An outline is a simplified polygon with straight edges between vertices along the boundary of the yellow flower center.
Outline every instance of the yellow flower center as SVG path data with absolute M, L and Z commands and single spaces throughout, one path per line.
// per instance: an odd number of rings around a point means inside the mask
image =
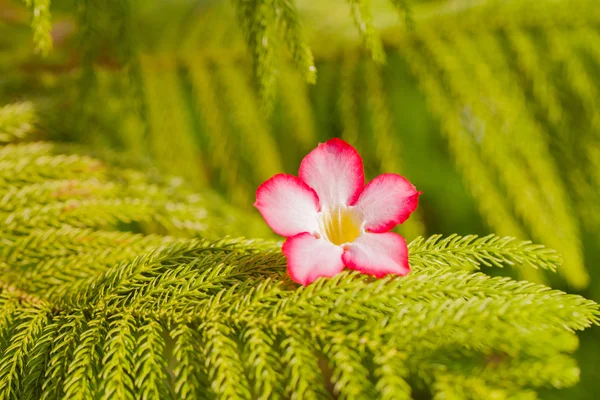
M 340 245 L 351 242 L 360 236 L 361 232 L 361 221 L 351 207 L 340 206 L 333 209 L 323 211 L 319 217 L 319 226 L 321 235 L 327 240 L 336 245 Z

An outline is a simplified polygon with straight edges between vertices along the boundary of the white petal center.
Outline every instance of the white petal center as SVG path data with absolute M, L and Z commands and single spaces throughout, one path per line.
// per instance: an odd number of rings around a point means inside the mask
M 358 214 L 357 210 L 353 207 L 347 207 L 342 205 L 337 207 L 320 212 L 318 217 L 320 234 L 328 241 L 338 246 L 343 244 L 352 242 L 362 234 L 362 219 Z

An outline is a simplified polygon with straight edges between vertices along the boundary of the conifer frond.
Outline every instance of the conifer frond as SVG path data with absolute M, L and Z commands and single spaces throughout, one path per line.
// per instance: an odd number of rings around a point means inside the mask
M 119 315 L 110 316 L 108 320 L 108 331 L 103 351 L 103 357 L 101 361 L 103 366 L 100 372 L 100 393 L 102 399 L 120 398 L 123 399 L 135 399 L 137 390 L 134 385 L 134 376 L 136 369 L 134 358 L 137 346 L 136 337 L 140 336 L 136 328 L 133 316 L 126 312 Z M 141 347 L 147 345 L 147 343 L 141 343 Z M 148 384 L 153 384 L 151 380 Z
M 496 230 L 501 235 L 509 235 L 520 237 L 526 236 L 517 219 L 515 218 L 498 187 L 494 176 L 486 166 L 481 156 L 477 150 L 477 145 L 471 128 L 472 121 L 466 122 L 464 117 L 467 111 L 451 101 L 442 82 L 436 78 L 436 70 L 418 48 L 420 42 L 403 46 L 401 50 L 410 64 L 411 68 L 419 80 L 420 85 L 427 97 L 429 105 L 433 113 L 439 117 L 442 122 L 443 133 L 447 134 L 449 147 L 462 174 L 478 203 L 481 213 Z
M 373 60 L 377 62 L 385 62 L 385 54 L 382 41 L 379 33 L 374 26 L 370 0 L 347 0 L 348 3 L 351 9 L 351 14 L 354 20 L 355 24 L 361 35 L 367 48 L 371 53 Z
M 174 376 L 174 383 L 173 388 L 175 393 L 182 398 L 189 399 L 207 399 L 215 395 L 209 390 L 210 385 L 204 365 L 205 365 L 201 350 L 201 338 L 199 332 L 185 324 L 180 324 L 172 330 L 171 334 L 175 342 L 172 361 L 177 364 L 172 368 Z
M 321 335 L 322 345 L 322 351 L 324 355 L 328 360 L 329 367 L 331 370 L 331 379 L 334 395 L 344 399 L 363 398 L 374 398 L 376 395 L 375 389 L 369 378 L 370 373 L 365 361 L 363 360 L 364 346 L 354 347 L 343 338 L 340 337 L 330 336 L 326 333 Z M 362 380 L 355 379 L 357 376 L 361 376 Z M 359 343 L 351 343 L 356 346 Z
M 563 134 L 565 128 L 559 121 L 564 117 L 565 107 L 556 96 L 556 84 L 545 79 L 543 73 L 533 76 L 535 70 L 544 72 L 547 64 L 540 68 L 539 45 L 529 37 L 534 34 L 525 29 L 518 31 L 512 23 L 505 29 L 507 33 L 485 30 L 473 37 L 470 32 L 477 28 L 469 25 L 478 13 L 491 12 L 492 6 L 476 8 L 459 17 L 461 22 L 440 26 L 430 21 L 422 27 L 413 39 L 424 46 L 425 54 L 422 59 L 412 51 L 410 42 L 398 47 L 407 57 L 428 97 L 437 102 L 447 102 L 442 109 L 437 105 L 431 109 L 442 110 L 440 115 L 455 157 L 484 214 L 499 233 L 526 238 L 528 230 L 541 241 L 558 250 L 574 268 L 564 272 L 568 281 L 575 286 L 586 286 L 589 278 L 584 270 L 578 228 L 569 193 L 564 185 L 551 150 L 550 138 L 541 125 L 552 124 L 550 134 L 556 129 Z M 590 209 L 595 197 L 578 166 L 566 177 L 578 195 L 577 204 L 580 215 L 586 215 L 586 224 L 592 224 L 595 219 Z M 529 99 L 519 76 L 513 74 L 514 68 L 524 68 L 532 84 L 535 103 Z M 552 21 L 542 29 L 551 32 L 559 28 Z M 500 205 L 501 197 L 511 198 L 509 207 Z M 497 218 L 498 209 L 506 208 L 505 218 Z M 504 40 L 504 34 L 514 53 L 508 54 Z M 571 147 L 559 137 L 556 146 Z M 526 155 L 534 148 L 539 157 L 531 158 Z M 529 191 L 523 197 L 521 189 L 526 185 Z M 564 236 L 575 240 L 562 241 L 556 239 Z M 565 157 L 571 157 L 571 164 L 576 164 L 567 149 Z M 432 92 L 433 85 L 439 85 L 443 87 Z M 511 217 L 512 209 L 519 218 Z M 426 78 L 437 82 L 425 83 Z M 550 221 L 562 220 L 558 225 Z M 487 162 L 476 162 L 481 157 Z M 575 94 L 579 97 L 586 98 L 583 94 Z
M 150 128 L 150 146 L 152 155 L 161 165 L 170 166 L 164 170 L 171 174 L 177 174 L 200 185 L 206 181 L 205 173 L 193 135 L 191 126 L 191 117 L 186 109 L 183 98 L 177 64 L 171 58 L 158 56 L 159 57 L 140 56 L 140 67 L 148 112 Z M 187 168 L 189 159 L 194 161 L 195 168 Z M 181 160 L 187 162 L 182 165 Z
M 378 394 L 378 398 L 383 399 L 404 399 L 408 400 L 412 398 L 411 394 L 412 390 L 409 384 L 406 380 L 409 374 L 409 370 L 406 364 L 407 354 L 394 348 L 382 351 L 381 349 L 373 348 L 370 353 L 374 354 L 373 361 L 374 366 L 373 371 L 373 375 L 377 380 L 376 389 Z
M 464 236 L 452 235 L 442 239 L 442 235 L 433 235 L 426 239 L 419 237 L 409 244 L 412 261 L 433 267 L 438 262 L 443 262 L 439 266 L 456 267 L 471 269 L 479 269 L 482 265 L 487 267 L 508 265 L 518 267 L 542 268 L 555 271 L 560 262 L 560 258 L 556 251 L 534 244 L 529 241 L 518 241 L 511 237 L 501 237 L 490 235 L 480 238 L 474 235 Z
M 297 77 L 295 73 L 289 68 L 282 68 L 281 73 L 280 92 L 281 105 L 282 111 L 286 117 L 284 118 L 288 125 L 286 128 L 292 130 L 290 135 L 304 149 L 309 151 L 317 140 L 317 135 L 312 108 L 308 96 L 308 85 Z
M 44 375 L 44 381 L 41 387 L 42 399 L 50 399 L 59 398 L 64 395 L 64 383 L 67 376 L 69 363 L 71 362 L 75 346 L 84 327 L 84 316 L 81 314 L 62 319 L 57 317 L 55 320 L 58 327 L 55 336 L 52 337 L 52 347 L 49 352 L 49 358 L 44 362 L 40 362 L 39 365 L 46 368 Z
M 101 371 L 102 347 L 106 337 L 108 323 L 104 315 L 99 314 L 92 314 L 91 318 L 86 320 L 86 328 L 81 334 L 76 348 L 70 361 L 68 369 L 68 374 L 65 380 L 64 385 L 65 398 L 82 400 L 92 398 L 98 394 L 98 384 L 99 375 Z
M 255 95 L 251 88 L 248 77 L 238 65 L 225 64 L 217 68 L 217 73 L 229 114 L 233 124 L 233 131 L 237 134 L 236 140 L 238 149 L 244 149 L 242 153 L 245 158 L 245 166 L 250 169 L 254 178 L 253 182 L 263 182 L 283 169 L 276 141 L 270 133 L 269 128 L 257 105 Z
M 165 355 L 165 348 L 164 331 L 160 324 L 154 321 L 141 321 L 139 324 L 139 334 L 136 345 L 137 351 L 134 358 L 135 362 L 135 385 L 140 389 L 143 398 L 168 398 L 172 397 L 171 388 L 169 384 L 167 357 Z
M 28 102 L 24 102 L 22 103 L 18 103 L 10 104 L 0 107 L 0 142 L 7 143 L 19 141 L 30 138 L 35 129 L 36 120 L 37 118 L 33 104 Z
M 238 0 L 234 2 L 238 16 L 239 23 L 246 39 L 252 57 L 255 76 L 259 84 L 260 97 L 266 102 L 262 104 L 269 104 L 274 97 L 276 84 L 276 73 L 279 68 L 281 53 L 281 35 L 290 51 L 293 59 L 303 76 L 310 82 L 314 82 L 316 70 L 311 52 L 304 38 L 303 30 L 294 5 L 290 0 L 277 0 L 273 2 L 262 0 L 243 1 Z
M 293 60 L 299 72 L 306 82 L 311 83 L 315 83 L 316 79 L 316 69 L 312 52 L 309 47 L 304 36 L 303 28 L 296 9 L 292 0 L 279 0 L 275 3 L 277 8 L 275 12 L 279 15 L 282 33 L 287 46 L 291 54 Z
M 25 380 L 25 376 L 26 366 L 30 352 L 35 348 L 35 344 L 41 336 L 45 326 L 50 320 L 50 311 L 47 306 L 37 307 L 33 306 L 21 309 L 19 314 L 14 320 L 9 344 L 7 348 L 3 349 L 2 354 L 0 372 L 0 391 L 2 397 L 7 399 L 18 398 Z
M 53 46 L 51 32 L 52 26 L 51 21 L 50 6 L 51 0 L 24 0 L 25 4 L 31 9 L 32 15 L 31 25 L 33 32 L 33 37 L 34 47 L 36 51 L 44 55 L 48 54 Z
M 579 223 L 593 233 L 600 220 L 597 187 L 600 180 L 598 85 L 595 78 L 600 59 L 597 27 L 600 15 L 593 0 L 562 2 L 507 1 L 463 2 L 458 8 L 416 7 L 414 32 L 397 26 L 380 36 L 369 0 L 349 0 L 351 13 L 371 54 L 364 58 L 360 46 L 346 45 L 339 55 L 318 44 L 319 85 L 311 89 L 315 67 L 293 1 L 234 1 L 255 69 L 253 82 L 248 61 L 238 53 L 197 47 L 200 28 L 168 29 L 171 41 L 179 40 L 175 32 L 192 32 L 185 46 L 197 52 L 191 57 L 167 41 L 135 58 L 130 2 L 86 1 L 80 16 L 84 74 L 80 79 L 89 89 L 80 104 L 85 115 L 107 124 L 97 131 L 127 131 L 127 136 L 88 133 L 92 143 L 112 142 L 152 159 L 168 173 L 182 174 L 202 191 L 195 193 L 179 179 L 163 178 L 129 169 L 117 154 L 94 155 L 74 146 L 45 143 L 8 145 L 0 148 L 0 306 L 0 398 L 30 399 L 147 398 L 411 398 L 424 388 L 438 399 L 488 398 L 535 399 L 539 389 L 571 387 L 579 378 L 579 370 L 571 355 L 579 345 L 576 332 L 600 321 L 596 303 L 542 285 L 472 272 L 481 268 L 511 266 L 533 282 L 537 270 L 559 271 L 575 288 L 586 285 Z M 386 93 L 393 67 L 372 63 L 368 58 L 384 59 L 384 50 L 409 64 L 482 215 L 499 236 L 418 237 L 409 246 L 411 274 L 377 280 L 350 271 L 299 289 L 287 276 L 280 242 L 238 239 L 227 236 L 265 237 L 264 222 L 229 206 L 203 186 L 219 180 L 219 189 L 247 208 L 256 185 L 279 171 L 293 172 L 301 156 L 318 140 L 340 135 L 365 149 L 367 172 L 403 172 L 410 159 L 402 125 L 392 120 L 399 103 Z M 44 122 L 33 114 L 38 104 L 21 103 L 0 108 L 0 141 L 7 143 L 32 139 Z M 34 13 L 34 38 L 40 51 L 50 47 L 48 0 L 25 0 Z M 35 70 L 40 87 L 50 88 L 38 105 L 64 98 L 51 91 L 68 86 L 69 78 Z M 123 41 L 113 59 L 93 65 L 104 52 L 105 42 Z M 279 112 L 266 117 L 261 106 L 279 92 Z M 107 18 L 115 19 L 114 33 L 95 32 Z M 287 64 L 283 49 L 289 49 L 298 74 Z M 78 130 L 87 125 L 63 122 L 61 129 Z M 1 86 L 0 94 L 11 101 L 19 96 Z M 530 236 L 559 252 L 522 240 Z M 213 42 L 229 40 L 224 27 Z M 393 0 L 394 7 L 404 10 L 407 1 Z M 121 67 L 132 82 L 122 82 Z
M 490 71 L 485 66 L 474 70 L 470 73 L 464 72 L 465 59 L 474 60 L 473 49 L 469 49 L 470 39 L 464 36 L 454 37 L 451 43 L 439 40 L 432 31 L 428 31 L 426 43 L 434 59 L 439 63 L 441 70 L 448 74 L 445 78 L 456 95 L 464 102 L 467 114 L 471 114 L 471 109 L 481 120 L 472 117 L 473 121 L 475 141 L 483 156 L 491 162 L 516 211 L 532 230 L 534 234 L 561 251 L 574 264 L 574 271 L 569 275 L 572 285 L 585 286 L 589 278 L 583 269 L 581 254 L 573 219 L 563 211 L 568 209 L 563 201 L 565 189 L 557 186 L 561 180 L 556 176 L 548 181 L 540 177 L 556 175 L 551 160 L 545 163 L 549 156 L 538 139 L 538 132 L 534 132 L 534 126 L 529 126 L 528 141 L 511 139 L 511 135 L 516 135 L 516 131 L 510 128 L 500 131 L 499 125 L 513 123 L 508 117 L 517 118 L 521 124 L 530 123 L 517 111 L 501 110 L 504 105 L 515 103 L 519 95 L 514 93 L 512 102 L 499 102 L 503 93 L 507 91 L 506 85 L 497 88 L 488 101 L 499 101 L 489 106 L 480 100 L 481 92 L 466 83 L 478 76 L 478 72 L 482 71 L 481 82 L 490 77 Z M 522 142 L 528 149 L 537 147 L 540 157 L 534 158 L 539 162 L 532 164 L 523 163 L 519 167 L 520 154 L 530 151 L 519 147 Z M 556 240 L 562 236 L 573 238 L 573 242 Z M 546 192 L 554 193 L 552 201 L 543 197 Z M 563 222 L 557 225 L 550 221 L 550 215 Z M 494 113 L 505 115 L 504 119 L 495 121 Z M 528 193 L 523 197 L 522 187 L 528 187 Z M 455 50 L 447 52 L 447 46 Z M 551 229 L 556 231 L 549 235 Z M 459 45 L 454 49 L 453 44 Z M 538 171 L 545 168 L 544 172 Z
M 276 337 L 270 332 L 266 332 L 259 326 L 252 326 L 250 323 L 241 334 L 242 346 L 244 346 L 243 352 L 247 355 L 244 360 L 245 369 L 250 371 L 250 380 L 255 382 L 252 392 L 256 398 L 267 399 L 275 397 L 283 397 L 284 393 L 282 374 L 283 369 L 278 350 L 276 347 Z
M 187 59 L 185 63 L 188 73 L 195 105 L 202 124 L 202 137 L 206 151 L 205 159 L 209 160 L 208 166 L 213 169 L 212 175 L 217 177 L 222 189 L 237 205 L 247 204 L 251 201 L 249 195 L 251 191 L 246 186 L 245 181 L 240 179 L 241 168 L 240 161 L 230 155 L 238 149 L 231 137 L 225 118 L 227 111 L 219 102 L 218 89 L 211 74 L 207 61 L 201 58 Z
M 46 371 L 46 366 L 49 362 L 51 353 L 51 347 L 54 343 L 60 328 L 59 322 L 54 322 L 45 326 L 42 335 L 37 341 L 27 362 L 26 380 L 24 385 L 23 394 L 23 398 L 32 399 L 38 398 L 40 389 L 43 385 L 45 381 Z
M 598 90 L 587 57 L 597 61 L 600 57 L 593 45 L 595 13 L 591 11 L 578 17 L 560 2 L 547 2 L 541 10 L 529 1 L 497 2 L 493 1 L 428 12 L 415 8 L 415 31 L 407 32 L 394 28 L 382 35 L 388 53 L 396 53 L 409 64 L 435 117 L 439 119 L 453 157 L 484 218 L 492 230 L 503 236 L 534 239 L 558 250 L 571 267 L 561 270 L 569 284 L 584 288 L 589 278 L 583 267 L 580 223 L 593 232 L 599 220 L 596 164 L 600 158 L 596 151 L 594 92 Z M 414 134 L 389 120 L 397 110 L 381 92 L 395 72 L 387 65 L 378 66 L 366 61 L 358 46 L 346 46 L 340 53 L 317 52 L 321 79 L 315 89 L 304 90 L 301 74 L 289 74 L 290 65 L 281 62 L 281 110 L 274 122 L 260 116 L 259 93 L 252 87 L 248 61 L 235 50 L 226 53 L 209 50 L 191 60 L 186 55 L 183 62 L 198 109 L 194 114 L 209 154 L 188 155 L 185 169 L 203 168 L 219 177 L 221 190 L 239 204 L 249 205 L 254 194 L 252 188 L 276 172 L 293 172 L 301 155 L 294 143 L 339 136 L 363 148 L 372 149 L 365 161 L 372 172 L 388 171 L 404 173 L 401 156 L 404 139 Z M 417 237 L 423 229 L 415 218 L 399 229 L 409 236 Z M 527 268 L 521 272 L 528 280 L 543 281 L 543 275 Z M 158 94 L 155 109 L 170 108 L 163 103 L 170 96 Z M 593 8 L 588 0 L 577 0 L 578 7 L 588 10 Z M 368 7 L 368 2 L 353 2 L 355 8 Z M 548 39 L 557 40 L 559 45 L 548 47 Z M 313 130 L 308 122 L 312 115 L 316 124 Z M 378 139 L 376 143 L 369 143 L 375 132 Z M 528 157 L 529 151 L 536 151 L 537 157 Z M 578 115 L 579 102 L 585 115 Z M 294 123 L 301 115 L 305 123 Z M 576 141 L 572 136 L 575 131 L 580 132 Z M 405 2 L 394 2 L 401 9 Z
M 49 216 L 47 225 L 3 224 L 3 278 L 0 323 L 0 386 L 6 398 L 219 398 L 361 398 L 411 398 L 412 389 L 426 385 L 437 393 L 461 390 L 518 396 L 543 387 L 566 387 L 575 383 L 579 374 L 569 355 L 578 347 L 574 332 L 599 322 L 600 310 L 594 302 L 535 284 L 470 272 L 483 265 L 554 269 L 559 263 L 557 254 L 541 246 L 500 237 L 451 236 L 415 239 L 409 247 L 412 272 L 406 277 L 388 277 L 377 280 L 349 271 L 298 289 L 286 276 L 285 260 L 276 242 L 242 239 L 201 239 L 189 231 L 182 238 L 101 230 L 97 221 L 113 221 L 100 213 L 63 220 L 58 228 Z M 42 187 L 75 172 L 74 179 L 90 181 L 78 162 L 68 163 L 46 180 L 35 180 Z M 110 192 L 115 214 L 133 215 L 124 202 L 133 190 L 124 188 L 122 192 Z M 196 223 L 195 203 L 180 203 L 183 226 Z M 169 193 L 169 187 L 157 184 L 154 198 L 141 213 L 151 213 L 161 208 L 160 193 Z M 63 199 L 41 196 L 39 210 L 64 207 Z M 115 167 L 105 162 L 96 180 L 109 183 Z M 4 181 L 3 191 L 17 184 L 27 188 L 28 182 Z M 208 218 L 207 229 L 212 230 L 222 222 Z M 39 157 L 47 160 L 50 147 L 40 151 Z M 95 208 L 109 200 L 93 200 Z M 450 387 L 443 383 L 452 380 L 461 384 Z M 24 147 L 12 146 L 18 154 Z M 6 161 L 7 169 L 16 164 Z
M 251 392 L 248 378 L 244 373 L 244 367 L 242 363 L 240 351 L 232 328 L 216 321 L 211 321 L 202 324 L 199 329 L 200 330 L 204 347 L 203 354 L 206 360 L 206 364 L 209 380 L 211 380 L 211 388 L 217 396 L 224 398 L 251 398 Z M 253 368 L 261 367 L 263 365 L 258 365 Z
M 385 95 L 384 84 L 381 69 L 373 63 L 366 63 L 365 68 L 365 73 L 366 87 L 368 94 L 369 115 L 371 118 L 371 123 L 374 141 L 374 152 L 380 160 L 380 171 L 387 171 L 401 174 L 405 168 L 401 153 L 402 151 L 398 133 L 392 123 L 392 119 L 388 102 Z M 416 210 L 408 221 L 401 225 L 398 229 L 406 238 L 413 238 L 424 234 L 424 227 L 422 219 L 420 215 L 420 211 Z
M 330 397 L 325 387 L 325 379 L 319 367 L 319 357 L 313 343 L 306 343 L 305 337 L 300 330 L 295 330 L 291 329 L 285 331 L 285 334 L 279 332 L 279 338 L 281 353 L 281 360 L 284 365 L 285 370 L 286 398 L 293 398 L 320 399 Z
M 154 223 L 177 235 L 195 233 L 199 235 L 217 237 L 221 236 L 214 227 L 208 225 L 202 220 L 220 215 L 226 223 L 221 229 L 229 230 L 239 217 L 239 213 L 226 204 L 218 204 L 210 192 L 202 197 L 181 189 L 169 182 L 158 184 L 149 179 L 127 170 L 116 179 L 112 175 L 114 170 L 101 160 L 83 155 L 64 155 L 60 146 L 23 144 L 7 146 L 0 156 L 0 189 L 1 199 L 0 212 L 6 224 L 15 227 L 19 225 L 42 228 L 59 227 L 63 224 L 80 227 L 113 225 L 117 223 Z M 251 225 L 247 229 L 263 229 L 259 224 Z M 29 207 L 21 207 L 26 202 Z

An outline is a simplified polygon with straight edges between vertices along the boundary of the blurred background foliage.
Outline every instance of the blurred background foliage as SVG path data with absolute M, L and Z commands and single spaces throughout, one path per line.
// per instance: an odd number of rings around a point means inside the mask
M 230 203 L 251 213 L 255 187 L 277 172 L 295 173 L 301 158 L 318 143 L 332 137 L 341 137 L 360 149 L 369 179 L 381 172 L 400 172 L 424 192 L 417 214 L 398 230 L 410 239 L 423 234 L 498 234 L 533 240 L 559 250 L 566 264 L 557 278 L 530 271 L 523 278 L 581 294 L 600 302 L 600 49 L 600 10 L 594 0 L 434 0 L 405 2 L 401 0 L 295 1 L 281 0 L 266 1 L 241 27 L 235 13 L 246 13 L 244 1 L 190 0 L 54 0 L 50 7 L 48 0 L 0 0 L 0 105 L 21 102 L 0 113 L 0 142 L 34 137 L 85 144 L 99 152 L 114 152 L 147 168 L 183 177 L 191 186 L 216 188 Z M 560 393 L 561 398 L 592 399 L 599 388 L 594 378 L 595 363 L 600 357 L 600 337 L 597 329 L 584 332 L 579 357 L 583 375 L 581 385 Z M 30 115 L 30 124 L 11 124 L 11 117 Z

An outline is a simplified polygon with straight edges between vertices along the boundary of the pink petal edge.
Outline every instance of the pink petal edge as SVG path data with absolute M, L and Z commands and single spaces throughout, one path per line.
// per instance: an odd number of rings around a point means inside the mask
M 303 285 L 307 285 L 311 283 L 319 277 L 331 277 L 341 272 L 344 267 L 342 260 L 343 249 L 323 239 L 319 239 L 308 233 L 301 233 L 287 239 L 282 248 L 283 252 L 287 258 L 288 271 L 293 281 Z
M 408 251 L 405 239 L 401 236 L 392 232 L 384 233 L 365 233 L 356 240 L 347 246 L 342 256 L 343 262 L 347 267 L 378 278 L 382 277 L 388 274 L 405 275 L 411 271 L 408 262 Z
M 269 226 L 279 235 L 287 237 L 293 236 L 303 232 L 315 232 L 318 228 L 317 214 L 319 210 L 319 199 L 314 190 L 297 177 L 285 174 L 277 174 L 259 186 L 256 193 L 256 201 L 254 205 L 259 211 Z
M 387 173 L 378 176 L 368 183 L 358 198 L 354 205 L 361 213 L 365 221 L 365 229 L 371 232 L 378 233 L 387 232 L 395 226 L 406 221 L 409 217 L 417 208 L 419 196 L 422 192 L 416 190 L 415 186 L 410 183 L 406 178 L 397 174 Z
M 299 177 L 309 186 L 315 190 L 320 200 L 321 208 L 332 208 L 338 205 L 348 205 L 355 201 L 364 187 L 364 173 L 362 160 L 356 149 L 341 139 L 335 138 L 320 144 L 302 160 L 299 170 Z

